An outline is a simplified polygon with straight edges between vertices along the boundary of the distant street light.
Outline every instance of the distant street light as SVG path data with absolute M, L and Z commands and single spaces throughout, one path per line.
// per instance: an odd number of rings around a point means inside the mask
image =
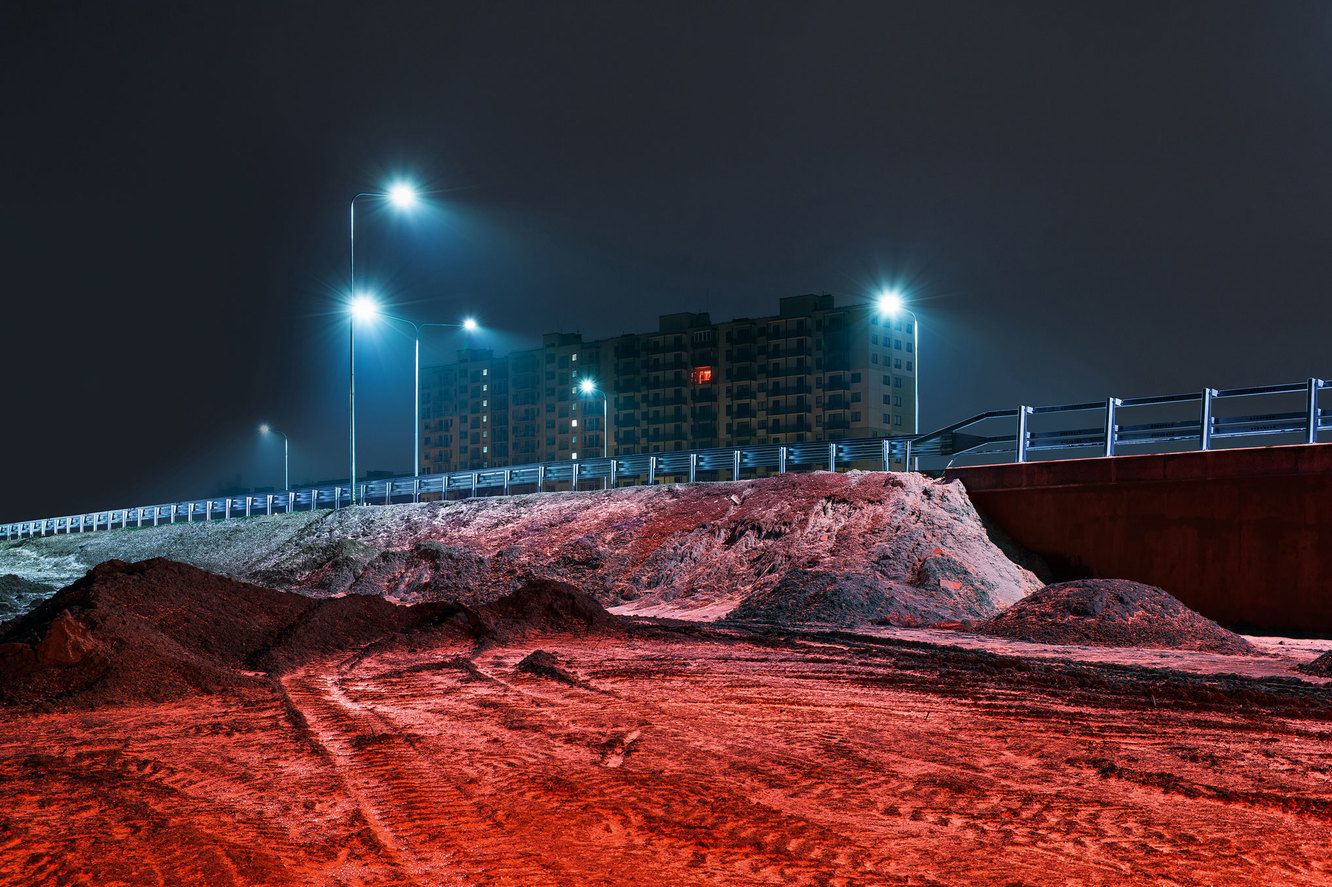
M 600 390 L 592 379 L 584 378 L 580 383 L 580 391 L 584 397 L 590 397 L 594 395 L 599 395 L 603 401 L 602 457 L 606 458 L 608 454 L 607 444 L 608 426 L 608 398 L 604 391 Z
M 289 450 L 289 442 L 286 434 L 276 430 L 266 423 L 259 426 L 259 430 L 263 435 L 278 434 L 283 438 L 284 444 L 284 491 L 290 491 L 289 476 L 289 462 L 288 458 Z
M 914 312 L 906 308 L 906 302 L 901 293 L 895 290 L 889 290 L 881 293 L 876 302 L 877 311 L 881 316 L 894 317 L 903 312 L 911 316 L 913 329 L 912 338 L 914 342 L 913 377 L 914 394 L 913 394 L 915 413 L 913 421 L 913 435 L 920 435 L 919 412 L 920 403 L 919 394 L 920 360 L 920 324 Z
M 467 317 L 460 323 L 450 323 L 436 322 L 418 323 L 405 318 L 381 312 L 375 307 L 373 312 L 366 314 L 362 319 L 377 317 L 410 325 L 414 329 L 415 337 L 414 425 L 413 432 L 414 462 L 414 478 L 420 478 L 420 440 L 421 436 L 420 417 L 420 339 L 421 329 L 431 327 L 462 329 L 467 332 L 475 332 L 480 328 L 475 318 Z
M 375 303 L 366 296 L 357 294 L 355 273 L 354 250 L 355 210 L 356 201 L 361 198 L 372 198 L 385 199 L 399 209 L 408 209 L 417 203 L 417 193 L 409 184 L 396 183 L 386 192 L 361 192 L 352 197 L 349 207 L 349 295 L 353 300 L 350 305 L 350 374 L 349 378 L 350 450 L 350 491 L 351 503 L 355 505 L 357 496 L 356 481 L 354 385 L 355 367 L 354 341 L 356 319 L 369 320 L 377 311 Z

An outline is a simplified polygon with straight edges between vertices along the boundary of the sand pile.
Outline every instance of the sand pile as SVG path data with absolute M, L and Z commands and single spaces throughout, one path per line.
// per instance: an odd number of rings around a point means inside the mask
M 448 601 L 477 606 L 497 599 L 538 578 L 572 583 L 619 612 L 709 620 L 727 614 L 747 597 L 783 587 L 799 590 L 816 574 L 859 576 L 871 597 L 883 594 L 883 613 L 865 607 L 868 619 L 986 618 L 1042 585 L 1018 553 L 982 523 L 960 482 L 941 482 L 916 474 L 869 472 L 815 472 L 733 482 L 674 485 L 347 509 L 44 538 L 0 544 L 0 571 L 42 581 L 61 572 L 69 583 L 94 563 L 113 558 L 135 561 L 161 555 L 259 585 L 323 597 L 348 593 L 381 596 L 398 603 Z
M 481 606 L 537 578 L 573 583 L 620 612 L 688 618 L 717 618 L 747 601 L 737 618 L 792 622 L 919 624 L 949 618 L 984 618 L 1040 586 L 1036 576 L 1012 561 L 971 506 L 962 486 L 908 474 L 818 472 L 731 483 L 629 489 L 596 493 L 539 495 L 416 506 L 390 526 L 385 508 L 368 515 L 377 526 L 357 528 L 355 542 L 323 536 L 262 569 L 264 581 L 316 595 L 345 592 L 382 595 L 397 602 L 452 601 Z
M 1130 581 L 1114 579 L 1088 579 L 1057 584 L 1041 589 L 975 628 L 978 633 L 1043 643 L 1133 647 L 1156 647 L 1240 655 L 1256 652 L 1247 641 L 1192 610 L 1162 589 Z
M 1312 661 L 1308 663 L 1304 663 L 1296 666 L 1296 670 L 1313 676 L 1322 677 L 1332 677 L 1332 650 L 1322 654 Z
M 926 594 L 914 585 L 892 581 L 870 573 L 838 573 L 822 570 L 789 570 L 775 586 L 749 594 L 724 620 L 734 622 L 755 622 L 779 625 L 824 625 L 840 627 L 855 627 L 872 623 L 911 627 L 937 622 L 961 612 L 976 612 L 975 602 L 962 593 Z
M 314 661 L 396 641 L 459 639 L 478 642 L 507 637 L 615 629 L 618 621 L 589 596 L 569 586 L 548 582 L 534 583 L 493 604 L 475 609 L 459 604 L 396 605 L 382 598 L 356 595 L 321 600 L 246 584 L 161 558 L 133 564 L 110 560 L 24 616 L 0 628 L 0 702 L 32 705 L 46 703 L 90 707 L 134 701 L 165 701 L 194 693 L 267 688 L 264 672 L 283 672 Z

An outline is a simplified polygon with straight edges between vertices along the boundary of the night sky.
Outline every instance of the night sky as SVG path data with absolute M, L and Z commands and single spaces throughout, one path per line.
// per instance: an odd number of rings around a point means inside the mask
M 866 299 L 886 285 L 904 287 L 922 323 L 922 426 L 938 427 L 984 409 L 1332 377 L 1328 353 L 1332 251 L 1332 3 L 962 3 L 124 3 L 9 0 L 0 7 L 0 68 L 3 72 L 3 420 L 0 424 L 0 520 L 18 520 L 210 495 L 226 488 L 281 485 L 281 446 L 255 430 L 265 420 L 290 434 L 294 483 L 344 476 L 347 460 L 347 201 L 403 177 L 430 190 L 430 205 L 410 214 L 358 201 L 357 275 L 393 312 L 426 322 L 475 315 L 487 329 L 472 344 L 502 351 L 535 345 L 545 331 L 580 331 L 588 338 L 655 329 L 658 313 L 709 310 L 714 320 L 775 313 L 779 297 L 811 292 Z M 358 467 L 411 473 L 411 338 L 383 326 L 358 337 Z M 430 336 L 428 356 L 450 356 L 461 334 Z

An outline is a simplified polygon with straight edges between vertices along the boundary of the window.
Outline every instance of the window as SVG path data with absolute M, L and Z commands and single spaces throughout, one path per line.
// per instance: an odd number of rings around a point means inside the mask
M 906 366 L 906 370 L 908 371 L 912 371 L 913 369 L 913 365 L 911 361 L 907 361 Z
M 878 354 L 871 354 L 871 360 L 872 364 L 879 364 L 879 358 Z
M 888 375 L 883 375 L 883 383 L 886 387 L 891 384 L 891 377 Z
M 901 415 L 895 414 L 893 417 L 894 421 L 893 424 L 897 426 L 901 426 L 903 424 Z
M 571 355 L 571 361 L 576 362 L 578 358 L 578 357 L 577 353 L 575 353 Z
M 902 369 L 902 362 L 900 358 L 896 358 L 898 359 L 894 359 L 894 369 Z
M 482 375 L 484 376 L 488 376 L 488 369 L 483 369 L 482 371 Z
M 693 369 L 690 378 L 691 384 L 697 385 L 713 382 L 713 368 L 709 366 L 704 366 Z
M 488 391 L 488 384 L 483 384 L 482 387 L 482 391 L 484 392 Z
M 852 384 L 856 384 L 861 382 L 861 373 L 851 373 L 851 380 Z
M 883 405 L 891 405 L 890 397 L 888 394 L 883 394 Z
M 901 396 L 894 396 L 894 401 L 893 405 L 899 407 L 903 406 L 903 401 Z
M 883 414 L 882 418 L 884 425 L 891 425 L 891 416 L 888 414 Z
M 911 341 L 907 341 L 905 346 L 905 350 L 910 354 L 913 350 L 913 344 Z
M 874 345 L 878 345 L 878 335 L 876 334 L 872 336 L 872 344 Z
M 578 458 L 578 454 L 576 450 L 571 453 L 571 458 L 575 460 Z
M 902 377 L 894 376 L 893 379 L 893 386 L 896 388 L 902 388 Z
M 902 350 L 902 341 L 899 339 L 895 339 L 893 347 L 897 350 Z
M 574 418 L 571 422 L 571 426 L 576 428 L 578 425 L 578 420 Z

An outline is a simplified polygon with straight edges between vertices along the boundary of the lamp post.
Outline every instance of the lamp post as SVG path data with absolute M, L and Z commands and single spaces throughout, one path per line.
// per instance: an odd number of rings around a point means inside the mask
M 608 398 L 604 391 L 600 390 L 592 380 L 585 378 L 580 383 L 580 390 L 584 397 L 589 397 L 593 395 L 600 395 L 603 402 L 602 458 L 606 458 L 608 454 Z
M 355 207 L 357 199 L 370 198 L 386 199 L 399 209 L 408 209 L 417 202 L 417 193 L 411 186 L 404 183 L 396 183 L 385 192 L 360 192 L 353 196 L 349 204 L 349 293 L 353 299 L 350 312 L 350 371 L 349 386 L 350 442 L 350 476 L 349 480 L 351 505 L 356 503 L 355 414 L 354 407 L 355 343 L 355 322 L 357 318 L 367 319 L 377 312 L 373 302 L 364 296 L 357 297 L 354 256 Z
M 914 312 L 907 308 L 905 301 L 901 294 L 893 289 L 881 294 L 876 303 L 877 310 L 880 315 L 894 317 L 903 312 L 911 316 L 913 330 L 911 338 L 914 342 L 913 397 L 914 404 L 913 435 L 920 435 L 919 414 L 920 338 L 920 324 Z
M 420 477 L 420 441 L 421 437 L 420 416 L 420 402 L 421 398 L 420 381 L 420 341 L 421 329 L 429 327 L 460 328 L 467 332 L 475 332 L 479 327 L 477 321 L 469 316 L 460 323 L 427 322 L 419 323 L 400 317 L 384 313 L 378 313 L 385 319 L 407 324 L 413 328 L 415 341 L 414 374 L 414 424 L 413 431 L 414 453 L 414 479 Z
M 287 435 L 282 432 L 272 428 L 268 423 L 259 425 L 259 430 L 263 435 L 274 434 L 278 434 L 283 438 L 284 444 L 284 491 L 290 491 L 289 476 L 289 461 L 288 457 L 289 453 L 289 441 Z

